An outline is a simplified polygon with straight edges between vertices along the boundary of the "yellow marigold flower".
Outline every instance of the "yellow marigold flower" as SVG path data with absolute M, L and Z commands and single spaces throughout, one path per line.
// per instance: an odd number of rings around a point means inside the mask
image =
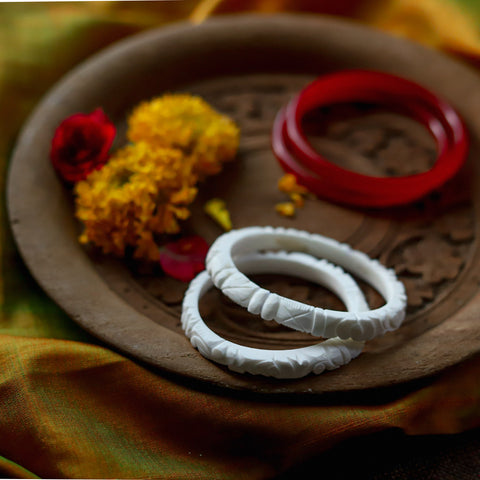
M 185 94 L 171 94 L 156 98 L 150 101 L 142 103 L 135 108 L 128 119 L 127 137 L 132 142 L 144 141 L 163 148 L 175 148 L 181 150 L 185 156 L 191 156 L 193 160 L 193 171 L 201 177 L 217 173 L 221 170 L 223 163 L 234 158 L 239 145 L 239 129 L 230 118 L 219 113 L 201 98 Z
M 144 142 L 139 142 L 118 150 L 101 170 L 94 171 L 85 180 L 75 184 L 76 204 L 76 216 L 84 224 L 84 231 L 80 237 L 82 243 L 90 242 L 100 247 L 104 253 L 123 256 L 128 246 L 134 249 L 134 257 L 155 261 L 159 259 L 159 251 L 155 235 L 177 233 L 180 229 L 178 221 L 186 219 L 191 214 L 187 206 L 195 199 L 197 176 L 192 172 L 193 164 L 191 157 L 186 157 L 178 150 L 150 145 Z

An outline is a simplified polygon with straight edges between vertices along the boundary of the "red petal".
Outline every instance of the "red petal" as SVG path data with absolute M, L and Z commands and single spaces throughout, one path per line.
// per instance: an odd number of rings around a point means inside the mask
M 160 263 L 165 273 L 172 277 L 185 282 L 192 280 L 195 276 L 205 268 L 205 258 L 209 248 L 207 243 L 201 236 L 192 236 L 188 237 L 184 237 L 177 241 L 166 244 L 160 252 Z
M 97 108 L 87 116 L 92 120 L 94 120 L 102 124 L 110 123 L 109 119 L 104 112 L 102 108 Z

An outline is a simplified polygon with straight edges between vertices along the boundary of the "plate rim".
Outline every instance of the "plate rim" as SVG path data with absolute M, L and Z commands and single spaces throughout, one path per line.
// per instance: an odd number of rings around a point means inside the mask
M 389 42 L 405 45 L 407 50 L 424 51 L 428 56 L 441 54 L 403 39 L 395 38 L 387 34 L 356 23 L 352 21 L 320 15 L 316 16 L 301 14 L 276 14 L 270 15 L 243 14 L 232 16 L 228 15 L 215 17 L 199 25 L 194 25 L 184 21 L 145 31 L 125 38 L 103 49 L 76 66 L 49 90 L 28 118 L 20 132 L 9 163 L 6 182 L 7 213 L 15 241 L 23 260 L 37 282 L 51 299 L 64 310 L 80 326 L 110 346 L 134 358 L 158 368 L 197 380 L 211 382 L 212 380 L 197 371 L 183 373 L 172 367 L 176 360 L 170 356 L 173 350 L 167 348 L 162 357 L 162 365 L 158 365 L 158 356 L 153 352 L 153 344 L 141 352 L 138 346 L 127 345 L 120 336 L 115 337 L 105 336 L 104 328 L 110 320 L 103 315 L 95 321 L 86 323 L 83 317 L 89 314 L 98 314 L 97 304 L 91 305 L 92 311 L 82 312 L 76 311 L 76 303 L 65 305 L 65 297 L 70 300 L 69 291 L 54 289 L 40 272 L 38 265 L 32 257 L 36 254 L 28 249 L 32 246 L 19 235 L 23 220 L 12 185 L 18 177 L 19 162 L 25 150 L 35 137 L 36 126 L 43 116 L 55 107 L 55 98 L 64 96 L 74 80 L 96 70 L 106 58 L 110 61 L 154 40 L 156 44 L 167 39 L 171 40 L 186 35 L 199 34 L 224 28 L 239 29 L 247 27 L 251 32 L 260 27 L 265 29 L 264 35 L 275 28 L 290 29 L 295 25 L 309 31 L 320 26 L 334 30 L 339 29 L 353 30 L 380 39 L 390 38 Z M 429 369 L 422 363 L 422 370 L 416 378 L 422 378 L 438 372 L 472 356 L 460 352 L 445 359 L 444 364 L 436 369 Z M 167 336 L 173 344 L 189 349 L 193 348 L 186 338 L 180 339 L 178 335 L 159 325 L 147 320 L 150 326 L 155 325 L 154 329 Z M 267 387 L 253 390 L 259 393 L 279 394 L 287 393 L 285 385 L 293 385 L 291 381 L 267 381 Z M 350 390 L 348 385 L 341 387 L 337 385 L 333 387 L 322 380 L 319 389 L 311 391 L 310 387 L 305 387 L 304 393 L 308 395 Z M 241 381 L 235 385 L 228 384 L 228 378 L 232 375 L 229 371 L 221 380 L 215 379 L 214 384 L 230 389 L 249 390 L 248 381 Z M 478 82 L 477 74 L 456 60 L 443 56 L 443 61 L 468 74 Z M 126 309 L 133 320 L 141 326 L 145 324 L 146 318 L 124 301 L 122 307 Z M 434 338 L 442 334 L 442 324 L 423 334 Z M 202 362 L 207 362 L 210 367 L 211 362 L 192 352 L 201 367 Z M 132 328 L 131 334 L 134 341 L 140 333 L 141 328 Z M 367 389 L 384 386 L 373 382 L 363 388 Z M 392 372 L 390 385 L 399 384 L 396 377 Z M 117 299 L 121 304 L 123 299 Z

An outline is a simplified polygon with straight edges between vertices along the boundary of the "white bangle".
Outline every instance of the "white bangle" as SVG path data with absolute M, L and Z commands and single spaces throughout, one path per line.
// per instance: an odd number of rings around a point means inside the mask
M 362 252 L 354 250 L 348 245 L 323 236 L 293 229 L 266 227 L 248 227 L 243 229 L 233 230 L 218 237 L 209 250 L 206 260 L 206 267 L 216 287 L 220 288 L 224 294 L 236 303 L 247 308 L 250 313 L 259 314 L 263 319 L 275 321 L 291 328 L 326 338 L 339 337 L 343 339 L 350 338 L 360 341 L 366 341 L 399 327 L 404 320 L 406 305 L 406 296 L 404 286 L 397 278 L 393 270 L 388 269 Z M 373 286 L 386 299 L 386 304 L 379 308 L 361 313 L 357 311 L 342 312 L 319 308 L 280 296 L 258 286 L 236 268 L 235 259 L 253 251 L 282 250 L 304 252 L 316 257 L 324 258 L 339 265 Z
M 224 365 L 236 372 L 262 375 L 285 379 L 300 378 L 310 373 L 319 374 L 326 370 L 332 370 L 346 364 L 361 353 L 364 343 L 355 341 L 351 339 L 343 340 L 336 338 L 329 339 L 314 345 L 295 349 L 281 350 L 273 350 L 253 348 L 234 343 L 223 338 L 211 330 L 202 319 L 199 312 L 199 300 L 214 284 L 205 270 L 192 281 L 184 297 L 181 320 L 183 329 L 193 345 L 204 357 Z M 237 259 L 239 267 L 251 273 L 273 273 L 294 275 L 321 284 L 330 289 L 340 297 L 349 310 L 363 311 L 369 308 L 362 292 L 354 280 L 339 267 L 302 253 L 293 253 L 279 252 L 264 254 L 251 254 Z

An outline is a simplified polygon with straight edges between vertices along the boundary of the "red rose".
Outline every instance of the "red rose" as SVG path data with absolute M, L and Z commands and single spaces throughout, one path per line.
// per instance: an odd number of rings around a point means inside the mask
M 166 244 L 161 251 L 160 256 L 160 263 L 165 273 L 172 277 L 182 281 L 187 282 L 193 279 L 195 275 L 205 269 L 205 260 L 209 247 L 206 241 L 201 236 L 190 236 L 171 243 Z
M 56 130 L 52 142 L 50 155 L 53 166 L 62 179 L 72 183 L 85 179 L 90 172 L 100 168 L 107 162 L 109 155 L 109 150 L 113 142 L 116 131 L 114 126 L 100 107 L 89 114 L 75 114 L 65 119 Z

